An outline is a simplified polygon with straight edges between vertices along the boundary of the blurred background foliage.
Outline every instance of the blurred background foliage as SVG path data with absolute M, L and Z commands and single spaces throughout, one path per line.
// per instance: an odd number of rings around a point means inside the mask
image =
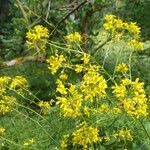
M 69 33 L 77 31 L 80 32 L 83 37 L 83 43 L 81 46 L 84 50 L 89 52 L 94 55 L 96 59 L 102 63 L 108 71 L 112 72 L 117 63 L 124 62 L 128 62 L 128 58 L 129 54 L 127 49 L 123 49 L 123 45 L 126 45 L 121 40 L 120 43 L 113 43 L 112 47 L 108 49 L 109 42 L 103 47 L 98 48 L 105 39 L 105 38 L 102 34 L 103 17 L 107 14 L 114 14 L 122 18 L 123 20 L 137 22 L 142 30 L 142 40 L 145 46 L 145 51 L 138 53 L 133 54 L 132 61 L 132 71 L 133 76 L 140 77 L 146 84 L 147 90 L 150 94 L 150 85 L 149 87 L 150 79 L 150 33 L 150 16 L 149 18 L 150 10 L 150 0 L 104 0 L 90 0 L 77 10 L 76 11 L 76 7 L 80 5 L 85 0 L 59 0 L 55 1 L 49 0 L 9 0 L 9 9 L 8 13 L 5 13 L 5 9 L 1 12 L 1 16 L 4 11 L 5 15 L 1 17 L 0 24 L 0 60 L 1 62 L 10 60 L 21 56 L 25 56 L 29 55 L 28 51 L 25 44 L 25 35 L 28 30 L 37 24 L 41 24 L 45 26 L 49 29 L 51 33 L 50 40 L 60 42 L 64 42 L 64 36 Z M 54 97 L 53 89 L 55 88 L 54 82 L 55 78 L 50 75 L 46 65 L 42 63 L 36 62 L 30 62 L 8 68 L 0 69 L 0 74 L 13 76 L 18 75 L 24 75 L 29 80 L 31 87 L 32 92 L 41 99 L 47 100 Z M 64 19 L 64 18 L 68 13 L 75 10 L 73 13 Z M 95 53 L 94 49 L 98 49 L 99 50 Z M 49 47 L 50 51 L 54 47 Z

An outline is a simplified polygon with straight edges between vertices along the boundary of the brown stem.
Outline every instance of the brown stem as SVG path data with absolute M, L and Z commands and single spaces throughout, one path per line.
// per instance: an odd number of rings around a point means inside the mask
M 87 0 L 85 0 L 81 3 L 71 11 L 65 16 L 60 20 L 51 33 L 51 36 L 61 24 L 73 13 L 81 7 L 89 1 Z

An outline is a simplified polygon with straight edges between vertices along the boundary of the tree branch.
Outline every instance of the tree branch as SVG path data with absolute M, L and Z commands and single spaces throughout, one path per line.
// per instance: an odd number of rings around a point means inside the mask
M 65 16 L 60 20 L 51 33 L 51 35 L 55 32 L 58 27 L 67 19 L 70 15 L 81 7 L 89 1 L 87 0 L 85 0 L 81 3 L 71 11 Z
M 40 57 L 38 56 L 25 56 L 27 57 L 22 57 L 16 58 L 12 60 L 8 61 L 6 61 L 0 64 L 0 69 L 4 68 L 11 67 L 21 64 L 25 62 L 38 62 L 45 63 L 46 62 L 46 58 L 41 56 Z

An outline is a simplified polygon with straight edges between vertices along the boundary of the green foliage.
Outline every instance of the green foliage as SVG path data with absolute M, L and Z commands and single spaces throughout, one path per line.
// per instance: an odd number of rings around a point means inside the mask
M 6 130 L 2 136 L 0 134 L 0 149 L 5 150 L 61 150 L 60 145 L 64 135 L 70 135 L 67 149 L 82 149 L 81 145 L 77 145 L 72 144 L 73 133 L 78 129 L 80 124 L 84 121 L 88 122 L 89 126 L 98 128 L 99 134 L 103 138 L 102 141 L 90 145 L 93 149 L 112 150 L 132 149 L 133 150 L 150 150 L 150 127 L 149 116 L 141 118 L 135 118 L 127 115 L 125 110 L 120 114 L 115 115 L 110 113 L 114 106 L 121 107 L 123 104 L 116 105 L 116 99 L 112 93 L 112 86 L 120 82 L 122 77 L 115 70 L 118 64 L 123 63 L 129 65 L 129 74 L 124 74 L 125 77 L 130 78 L 134 81 L 138 77 L 144 84 L 147 100 L 149 105 L 150 85 L 150 41 L 148 41 L 150 36 L 149 28 L 150 22 L 149 18 L 150 8 L 150 1 L 144 0 L 123 0 L 90 0 L 77 10 L 77 7 L 84 1 L 72 0 L 65 1 L 63 0 L 56 1 L 42 0 L 44 1 L 36 0 L 12 0 L 10 7 L 10 13 L 1 25 L 0 34 L 0 58 L 1 64 L 5 63 L 12 59 L 19 57 L 34 56 L 43 57 L 49 60 L 49 55 L 52 56 L 56 53 L 64 55 L 67 59 L 67 65 L 63 64 L 56 74 L 53 76 L 45 62 L 27 62 L 19 63 L 12 67 L 0 68 L 0 76 L 9 76 L 15 79 L 15 76 L 22 75 L 28 80 L 30 87 L 25 95 L 16 95 L 17 102 L 16 106 L 12 111 L 5 115 L 0 115 L 0 130 L 3 126 Z M 82 116 L 78 118 L 69 118 L 63 116 L 61 103 L 58 105 L 59 98 L 64 94 L 59 93 L 57 82 L 62 70 L 68 75 L 68 79 L 63 83 L 68 90 L 71 84 L 78 86 L 78 92 L 82 92 L 80 88 L 83 78 L 85 72 L 77 73 L 73 68 L 77 64 L 83 64 L 82 56 L 85 52 L 91 55 L 91 64 L 101 65 L 101 73 L 107 81 L 108 87 L 106 91 L 107 98 L 100 99 L 99 104 L 94 98 L 94 103 L 84 103 L 83 105 L 91 109 L 93 114 L 87 118 L 82 109 Z M 117 41 L 113 40 L 108 33 L 104 33 L 104 29 L 102 26 L 104 22 L 103 17 L 107 14 L 114 14 L 119 16 L 126 21 L 135 21 L 142 29 L 142 40 L 144 44 L 144 51 L 133 51 L 133 48 L 127 45 L 128 36 L 124 39 Z M 27 48 L 26 41 L 26 32 L 39 24 L 49 29 L 50 36 L 47 42 L 47 49 L 43 56 L 42 52 L 37 55 L 37 48 Z M 119 140 L 113 136 L 114 131 L 119 131 L 120 128 L 126 129 L 130 129 L 134 138 L 133 141 L 123 140 Z M 78 31 L 82 37 L 82 43 L 74 41 L 74 45 L 69 46 L 69 37 L 67 42 L 65 36 Z M 98 115 L 94 115 L 94 110 L 103 104 L 107 104 L 111 106 L 106 112 Z M 47 114 L 43 113 L 42 109 L 50 108 Z M 110 140 L 105 141 L 104 137 L 110 137 Z M 65 16 L 72 11 L 72 13 L 66 19 Z M 72 93 L 69 93 L 66 97 L 69 99 Z M 128 85 L 126 89 L 130 89 L 132 85 Z M 131 90 L 128 94 L 132 97 Z M 90 85 L 87 92 L 90 93 Z M 61 64 L 60 59 L 56 62 Z M 148 104 L 148 113 L 150 113 Z M 43 102 L 40 107 L 41 100 Z

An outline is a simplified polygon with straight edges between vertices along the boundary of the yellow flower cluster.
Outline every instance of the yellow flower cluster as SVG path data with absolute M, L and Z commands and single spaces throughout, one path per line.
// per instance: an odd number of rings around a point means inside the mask
M 141 30 L 141 29 L 137 24 L 136 22 L 131 22 L 127 23 L 124 23 L 124 25 L 125 29 L 129 31 L 129 33 L 131 33 L 134 37 L 136 39 L 140 38 Z
M 62 140 L 61 141 L 61 146 L 60 144 L 61 150 L 67 150 L 67 146 L 69 146 L 67 144 L 69 136 L 69 134 L 65 135 L 64 135 Z
M 80 43 L 82 40 L 82 38 L 79 32 L 73 32 L 75 33 L 71 33 L 66 36 L 65 37 L 66 40 L 70 43 L 75 42 Z
M 110 32 L 111 33 L 113 38 L 119 40 L 125 33 L 129 33 L 130 34 L 132 38 L 128 43 L 128 45 L 135 47 L 137 49 L 143 49 L 143 47 L 144 47 L 142 42 L 139 42 L 139 39 L 141 35 L 141 28 L 136 24 L 138 23 L 132 22 L 124 22 L 120 19 L 118 18 L 114 15 L 106 15 L 104 19 L 105 21 L 105 23 L 103 25 L 104 29 Z
M 30 146 L 35 143 L 35 140 L 32 138 L 27 140 L 23 143 L 23 146 L 27 147 L 25 146 Z
M 83 64 L 88 64 L 90 60 L 90 55 L 85 53 L 84 53 L 82 58 L 80 59 L 83 60 Z
M 132 141 L 133 139 L 132 135 L 130 130 L 124 129 L 126 130 L 122 129 L 118 131 L 116 131 L 118 132 L 114 134 L 114 137 L 120 140 L 125 140 Z
M 84 74 L 82 83 L 81 84 L 81 90 L 85 98 L 85 100 L 88 100 L 92 102 L 95 97 L 104 98 L 106 96 L 106 92 L 105 91 L 107 87 L 107 83 L 105 79 L 104 79 L 102 75 L 99 74 L 98 70 L 98 66 L 94 65 L 89 65 L 88 69 L 87 67 L 87 72 Z
M 61 73 L 59 77 L 61 80 L 67 80 L 68 76 L 65 72 L 64 74 L 64 71 L 61 71 Z
M 44 27 L 41 25 L 36 25 L 34 28 L 29 30 L 26 34 L 26 40 L 27 38 L 26 42 L 28 47 L 31 48 L 35 48 L 37 51 L 38 52 L 40 53 L 41 51 L 45 51 L 48 38 L 49 38 L 49 33 L 48 29 Z
M 104 19 L 105 19 L 105 23 L 103 25 L 104 29 L 110 31 L 115 32 L 116 29 L 123 29 L 123 25 L 124 25 L 122 20 L 121 19 L 117 19 L 115 15 L 106 15 Z
M 17 76 L 14 78 L 13 79 L 9 86 L 11 89 L 15 90 L 20 94 L 24 94 L 24 90 L 28 89 L 29 88 L 29 84 L 27 80 L 22 76 Z
M 49 101 L 50 102 L 46 101 L 40 101 L 38 104 L 39 108 L 40 107 L 43 114 L 48 114 L 50 112 L 51 108 L 51 102 Z
M 65 37 L 65 38 L 67 42 L 67 45 L 70 49 L 72 47 L 74 43 L 80 44 L 82 41 L 82 37 L 80 33 L 78 32 L 73 32 L 75 33 L 71 33 L 66 36 Z
M 0 102 L 0 114 L 4 114 L 9 112 L 13 110 L 13 109 L 16 105 L 16 98 L 12 96 L 2 96 Z
M 147 111 L 148 106 L 147 105 L 147 100 L 144 89 L 144 83 L 139 82 L 139 81 L 138 77 L 135 81 L 131 81 L 130 79 L 126 78 L 122 80 L 120 85 L 115 85 L 113 88 L 113 92 L 118 99 L 119 101 L 119 105 L 127 114 L 137 118 L 144 116 L 144 117 L 147 116 L 148 112 Z
M 16 101 L 15 97 L 6 95 L 7 93 L 8 88 L 11 81 L 11 78 L 6 76 L 2 77 L 0 77 L 0 114 L 4 114 L 8 112 L 12 111 L 13 107 L 15 107 L 15 103 Z
M 120 64 L 118 64 L 116 68 L 116 72 L 119 72 L 125 74 L 128 70 L 128 66 L 126 64 L 122 63 Z
M 84 72 L 90 62 L 90 55 L 86 53 L 85 52 L 81 58 L 82 62 L 83 60 L 82 64 L 76 64 L 74 69 L 77 73 L 81 73 L 83 70 Z
M 10 77 L 4 76 L 5 77 L 0 77 L 0 96 L 1 96 L 6 93 L 6 87 L 9 83 L 11 79 Z
M 97 109 L 95 109 L 95 112 L 98 113 L 105 113 L 111 110 L 109 110 L 109 105 L 107 104 L 103 104 Z
M 57 84 L 57 88 L 56 91 L 63 95 L 66 95 L 67 93 L 67 89 L 66 89 L 64 84 L 63 83 L 60 79 L 57 79 L 56 84 Z
M 138 49 L 143 49 L 144 47 L 143 43 L 138 41 L 134 39 L 132 41 L 131 39 L 128 43 L 129 46 L 133 46 Z
M 94 65 L 89 64 L 90 60 L 90 55 L 86 54 L 83 54 L 81 58 L 82 60 L 82 64 L 78 64 L 72 65 L 66 64 L 65 59 L 62 54 L 59 59 L 57 54 L 57 59 L 54 55 L 50 57 L 52 58 L 48 59 L 49 65 L 49 69 L 51 69 L 52 73 L 53 74 L 57 72 L 58 68 L 62 66 L 61 62 L 65 61 L 64 62 L 63 67 L 64 65 L 64 69 L 69 67 L 70 70 L 70 68 L 74 70 L 78 73 L 82 73 L 83 77 L 82 78 L 79 82 L 78 84 L 73 84 L 66 81 L 68 78 L 67 74 L 62 71 L 61 72 L 58 79 L 56 81 L 56 91 L 60 94 L 57 98 L 57 104 L 59 104 L 61 113 L 66 117 L 75 118 L 84 115 L 88 117 L 90 116 L 89 108 L 85 105 L 86 101 L 88 103 L 92 102 L 96 98 L 104 98 L 106 95 L 105 89 L 106 91 L 107 85 L 106 81 L 104 78 L 99 72 L 100 67 L 96 65 L 92 64 Z
M 60 109 L 62 113 L 65 117 L 68 117 L 75 118 L 81 115 L 81 111 L 80 111 L 82 103 L 82 95 L 80 94 L 79 93 L 77 89 L 76 90 L 76 86 L 71 84 L 70 87 L 65 90 L 66 92 L 67 90 L 67 95 L 61 97 L 57 97 L 58 102 L 56 103 L 59 104 L 60 104 Z
M 3 133 L 7 130 L 5 128 L 1 127 L 0 128 L 0 136 L 3 135 L 5 134 Z
M 24 89 L 29 87 L 27 80 L 24 77 L 20 76 L 16 76 L 15 78 L 11 78 L 6 76 L 2 77 L 0 77 L 0 113 L 4 114 L 9 112 L 13 110 L 13 109 L 16 105 L 16 99 L 13 95 L 12 97 L 12 90 L 14 90 L 18 93 L 20 94 L 24 94 Z
M 63 66 L 63 62 L 67 61 L 66 60 L 64 56 L 62 55 L 55 54 L 55 56 L 51 56 L 48 60 L 47 58 L 47 63 L 50 65 L 48 67 L 52 74 L 55 74 L 61 66 L 62 68 Z
M 100 131 L 96 128 L 94 128 L 90 126 L 85 122 L 83 122 L 79 128 L 79 129 L 72 133 L 72 140 L 73 146 L 82 146 L 83 148 L 83 149 L 87 150 L 85 149 L 89 149 L 89 147 L 92 146 L 90 145 L 99 141 L 101 141 L 101 137 L 100 139 L 98 132 Z

